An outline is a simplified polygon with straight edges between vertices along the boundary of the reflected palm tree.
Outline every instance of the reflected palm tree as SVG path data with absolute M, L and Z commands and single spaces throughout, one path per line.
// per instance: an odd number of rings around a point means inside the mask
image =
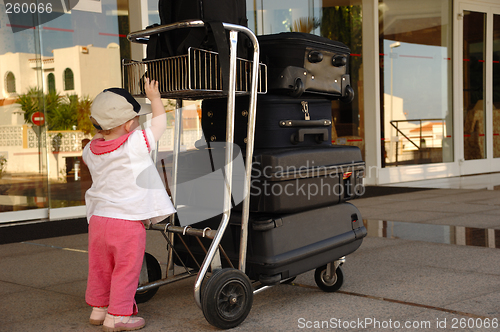
M 320 21 L 317 19 L 313 17 L 301 17 L 293 23 L 293 27 L 291 27 L 291 31 L 293 32 L 297 32 L 310 33 L 314 30 L 320 26 Z

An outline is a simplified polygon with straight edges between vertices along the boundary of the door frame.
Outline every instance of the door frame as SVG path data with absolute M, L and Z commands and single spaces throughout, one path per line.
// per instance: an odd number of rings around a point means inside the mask
M 455 141 L 455 159 L 458 163 L 460 175 L 465 175 L 483 173 L 496 172 L 500 171 L 500 158 L 493 158 L 493 60 L 493 40 L 492 36 L 493 28 L 493 15 L 500 15 L 500 6 L 496 6 L 492 4 L 479 3 L 471 1 L 461 1 L 457 0 L 454 7 L 455 19 L 455 34 L 456 38 L 455 57 L 458 61 L 454 63 L 456 79 L 454 79 L 454 99 L 455 119 L 454 123 Z M 485 79 L 485 120 L 486 124 L 485 129 L 486 158 L 478 160 L 464 160 L 464 120 L 463 89 L 464 85 L 463 78 L 463 38 L 464 34 L 463 27 L 463 11 L 470 11 L 484 13 L 486 14 L 486 36 Z

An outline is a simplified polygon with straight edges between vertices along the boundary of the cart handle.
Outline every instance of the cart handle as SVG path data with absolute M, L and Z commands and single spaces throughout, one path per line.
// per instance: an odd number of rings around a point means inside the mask
M 165 25 L 156 26 L 142 30 L 138 31 L 132 32 L 127 35 L 127 39 L 131 42 L 137 43 L 148 44 L 149 36 L 157 34 L 164 32 L 182 28 L 200 28 L 205 26 L 205 23 L 201 20 L 185 20 L 174 23 Z M 228 30 L 240 30 L 242 33 L 241 28 L 246 29 L 245 27 L 238 25 L 226 23 L 222 22 L 224 28 Z

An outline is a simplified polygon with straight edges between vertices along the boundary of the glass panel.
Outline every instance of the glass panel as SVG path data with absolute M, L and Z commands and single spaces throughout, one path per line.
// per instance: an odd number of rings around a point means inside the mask
M 149 25 L 157 24 L 161 24 L 158 10 L 159 2 L 160 1 L 154 0 L 147 0 L 148 10 L 148 19 Z
M 81 0 L 72 10 L 34 28 L 12 32 L 9 24 L 0 30 L 0 109 L 0 212 L 47 207 L 54 208 L 83 205 L 85 189 L 90 186 L 89 177 L 81 160 L 82 145 L 92 136 L 92 126 L 88 119 L 92 99 L 105 88 L 121 86 L 121 58 L 130 58 L 130 43 L 125 39 L 128 32 L 128 2 L 123 0 L 112 0 L 92 1 Z M 9 22 L 3 10 L 0 22 Z M 7 69 L 14 74 L 7 79 Z M 9 92 L 15 83 L 15 92 Z
M 15 217 L 1 218 L 1 212 L 7 212 L 39 209 L 48 207 L 47 190 L 47 164 L 45 139 L 46 127 L 43 120 L 45 113 L 43 107 L 44 103 L 39 92 L 43 84 L 38 68 L 40 67 L 40 45 L 38 37 L 38 30 L 26 29 L 14 33 L 15 26 L 10 24 L 7 15 L 3 9 L 0 13 L 0 20 L 2 24 L 0 31 L 0 74 L 2 78 L 0 81 L 0 222 L 12 221 Z M 32 88 L 32 94 L 21 100 L 20 95 L 27 91 L 28 87 Z M 23 113 L 23 105 L 29 105 L 29 112 Z M 35 111 L 39 112 L 32 117 Z
M 379 0 L 380 28 L 380 53 L 381 107 L 381 132 L 383 160 L 383 167 L 419 164 L 449 162 L 453 162 L 452 119 L 452 37 L 451 0 L 423 0 L 418 2 L 410 0 Z
M 351 54 L 349 61 L 349 70 L 351 85 L 355 92 L 355 98 L 350 104 L 337 101 L 332 101 L 332 116 L 334 123 L 332 130 L 332 139 L 334 144 L 353 145 L 360 147 L 364 156 L 364 123 L 362 66 L 362 13 L 361 0 L 330 0 L 326 1 L 310 0 L 306 1 L 298 0 L 285 1 L 275 0 L 263 0 L 259 1 L 247 0 L 247 10 L 248 26 L 258 35 L 295 31 L 299 31 L 318 35 L 344 43 L 350 48 Z
M 493 156 L 495 158 L 500 158 L 500 15 L 493 15 L 493 106 L 493 151 L 494 149 Z
M 464 11 L 463 28 L 463 98 L 464 120 L 464 160 L 482 159 L 486 158 L 485 124 L 485 106 L 483 102 L 485 98 L 485 43 L 486 14 L 477 12 Z
M 50 208 L 56 208 L 83 205 L 85 192 L 91 185 L 91 177 L 81 158 L 82 149 L 95 132 L 89 120 L 91 102 L 103 89 L 111 87 L 121 87 L 121 58 L 130 58 L 130 48 L 125 36 L 128 32 L 128 2 L 120 0 L 104 0 L 99 2 L 82 0 L 71 12 L 46 23 L 41 28 L 44 64 L 43 73 L 46 82 L 50 79 L 49 74 L 54 74 L 53 86 L 46 86 L 44 92 L 48 99 L 56 96 L 54 103 L 47 103 L 48 112 L 47 129 L 49 168 L 48 180 L 50 185 Z M 55 92 L 50 91 L 55 87 Z

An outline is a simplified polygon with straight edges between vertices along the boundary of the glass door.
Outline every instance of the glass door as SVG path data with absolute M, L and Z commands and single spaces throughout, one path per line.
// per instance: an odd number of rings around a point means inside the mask
M 486 159 L 486 145 L 485 136 L 486 130 L 485 105 L 484 100 L 486 99 L 485 80 L 486 65 L 485 61 L 486 57 L 486 13 L 463 10 L 463 111 L 464 125 L 463 123 L 464 141 L 464 160 Z
M 48 185 L 47 181 L 48 163 L 46 151 L 46 120 L 45 101 L 42 94 L 43 82 L 41 69 L 43 60 L 39 29 L 27 29 L 14 23 L 10 24 L 8 16 L 4 9 L 0 14 L 1 27 L 0 32 L 0 77 L 4 78 L 0 82 L 0 228 L 7 223 L 20 220 L 43 219 L 48 218 Z
M 500 165 L 500 11 L 498 7 L 470 5 L 463 2 L 460 9 L 459 19 L 461 23 L 461 45 L 462 61 L 461 65 L 462 87 L 463 163 L 461 163 L 461 174 L 468 174 L 496 171 Z

